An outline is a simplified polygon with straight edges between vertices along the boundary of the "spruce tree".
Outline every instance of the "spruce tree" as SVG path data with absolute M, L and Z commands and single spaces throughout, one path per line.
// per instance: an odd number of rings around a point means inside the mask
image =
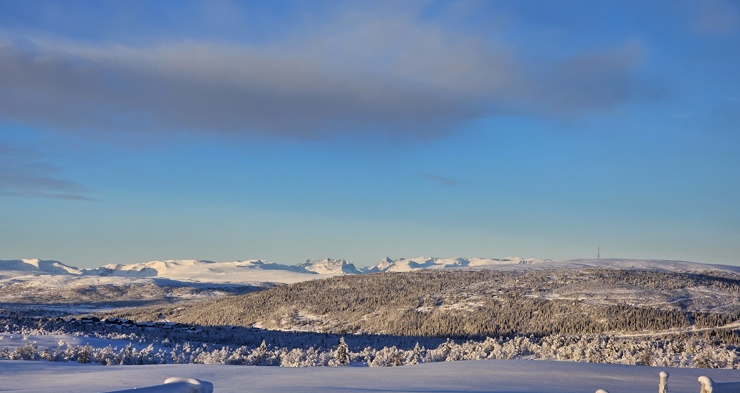
M 335 359 L 338 365 L 343 366 L 347 366 L 350 364 L 349 351 L 348 345 L 345 342 L 344 337 L 341 337 L 337 348 L 335 352 Z

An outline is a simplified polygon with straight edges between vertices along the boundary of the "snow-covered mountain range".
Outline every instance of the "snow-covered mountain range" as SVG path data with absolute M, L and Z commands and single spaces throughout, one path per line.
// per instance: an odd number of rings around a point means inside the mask
M 60 275 L 87 279 L 97 277 L 117 278 L 133 280 L 156 278 L 198 283 L 220 283 L 237 284 L 260 282 L 288 283 L 304 281 L 317 278 L 317 274 L 340 274 L 321 267 L 330 265 L 321 261 L 315 262 L 316 268 L 312 263 L 299 266 L 286 265 L 256 260 L 229 262 L 216 262 L 204 260 L 169 260 L 130 264 L 111 264 L 96 268 L 88 269 L 69 266 L 57 261 L 49 261 L 34 259 L 23 259 L 21 260 L 0 260 L 0 282 L 5 279 L 12 279 L 17 282 L 25 276 L 37 276 Z
M 517 265 L 547 263 L 553 261 L 548 259 L 533 259 L 535 258 L 524 259 L 517 257 L 509 257 L 501 259 L 485 258 L 435 258 L 421 257 L 408 259 L 402 258 L 395 260 L 386 257 L 378 264 L 365 269 L 363 272 L 406 272 L 424 269 L 476 268 L 481 268 L 508 265 Z
M 600 267 L 623 269 L 655 269 L 673 271 L 699 271 L 714 270 L 740 272 L 740 266 L 716 265 L 691 262 L 665 260 L 610 259 L 582 259 L 559 261 L 544 259 L 509 257 L 499 259 L 491 258 L 447 258 L 420 257 L 392 259 L 385 258 L 375 265 L 358 269 L 354 264 L 343 259 L 308 260 L 298 265 L 289 265 L 257 260 L 226 262 L 216 262 L 205 260 L 168 260 L 129 264 L 111 264 L 96 268 L 89 269 L 70 266 L 58 261 L 33 259 L 9 260 L 0 260 L 0 281 L 11 279 L 17 282 L 24 276 L 37 276 L 58 275 L 76 277 L 116 277 L 132 279 L 161 278 L 186 282 L 209 283 L 253 283 L 257 282 L 292 283 L 337 275 L 394 272 L 405 272 L 428 269 L 513 269 L 574 268 Z

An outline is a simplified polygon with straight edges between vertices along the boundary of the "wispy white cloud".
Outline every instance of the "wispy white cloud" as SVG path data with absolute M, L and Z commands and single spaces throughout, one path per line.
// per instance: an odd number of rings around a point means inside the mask
M 423 177 L 431 181 L 443 186 L 456 186 L 460 184 L 460 181 L 459 181 L 455 179 L 443 176 L 430 174 L 424 174 Z
M 692 3 L 696 8 L 694 26 L 695 30 L 701 34 L 708 35 L 723 35 L 737 31 L 740 27 L 740 5 L 737 1 L 717 0 L 706 0 Z
M 84 186 L 76 182 L 60 178 L 58 168 L 39 159 L 38 155 L 29 150 L 20 150 L 14 147 L 0 144 L 0 195 L 8 196 L 50 198 L 58 199 L 95 201 L 95 199 L 88 196 L 89 190 Z

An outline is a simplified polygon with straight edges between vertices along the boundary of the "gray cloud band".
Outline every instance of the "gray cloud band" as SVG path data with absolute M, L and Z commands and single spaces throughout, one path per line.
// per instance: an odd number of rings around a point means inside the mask
M 438 40 L 422 49 L 423 37 L 417 37 L 400 53 L 387 53 L 387 46 L 367 47 L 366 61 L 357 64 L 350 53 L 342 50 L 346 45 L 319 51 L 307 42 L 268 48 L 181 42 L 147 47 L 101 46 L 42 41 L 0 43 L 0 117 L 18 122 L 68 130 L 162 133 L 185 131 L 228 134 L 261 133 L 304 138 L 343 133 L 380 133 L 424 138 L 451 131 L 458 123 L 479 117 L 503 114 L 566 117 L 607 109 L 646 93 L 634 74 L 640 57 L 639 48 L 626 47 L 603 53 L 575 56 L 551 65 L 518 63 L 514 56 L 494 53 L 472 39 L 458 46 L 449 40 Z

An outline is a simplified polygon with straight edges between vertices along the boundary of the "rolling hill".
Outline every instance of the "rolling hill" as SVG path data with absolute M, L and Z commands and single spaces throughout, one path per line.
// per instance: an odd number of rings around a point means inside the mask
M 286 285 L 255 293 L 218 299 L 190 306 L 128 310 L 116 315 L 139 320 L 149 320 L 162 316 L 171 321 L 207 325 L 230 325 L 271 329 L 340 333 L 386 334 L 408 336 L 472 336 L 522 334 L 548 335 L 557 334 L 672 332 L 717 328 L 730 329 L 740 327 L 740 274 L 731 267 L 720 270 L 697 270 L 694 264 L 623 261 L 579 262 L 531 265 L 494 269 L 430 269 L 408 272 L 347 275 Z

